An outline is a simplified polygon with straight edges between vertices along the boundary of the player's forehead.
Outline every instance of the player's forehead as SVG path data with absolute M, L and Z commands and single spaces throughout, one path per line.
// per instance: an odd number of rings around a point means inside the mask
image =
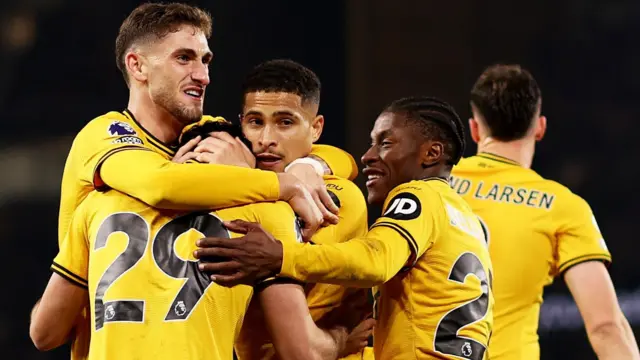
M 311 109 L 302 100 L 301 96 L 293 93 L 283 92 L 276 92 L 258 91 L 256 92 L 250 92 L 245 94 L 243 114 L 254 113 L 267 117 L 271 117 L 275 114 L 283 114 L 288 113 L 303 118 L 307 118 L 313 115 Z
M 376 140 L 382 137 L 394 135 L 397 135 L 399 131 L 404 126 L 401 122 L 399 116 L 393 113 L 387 112 L 382 112 L 378 117 L 375 122 L 372 130 L 370 134 L 372 140 Z
M 194 52 L 199 56 L 205 57 L 204 56 L 211 53 L 207 39 L 204 33 L 199 29 L 190 25 L 182 25 L 170 32 L 158 41 L 153 41 L 151 45 L 154 50 L 165 53 L 172 53 L 180 49 L 186 49 Z

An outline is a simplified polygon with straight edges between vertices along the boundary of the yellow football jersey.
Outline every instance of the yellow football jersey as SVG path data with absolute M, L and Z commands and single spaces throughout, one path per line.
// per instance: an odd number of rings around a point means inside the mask
M 334 202 L 340 209 L 339 216 L 340 220 L 338 224 L 325 227 L 321 229 L 314 235 L 312 240 L 315 244 L 338 243 L 366 234 L 368 225 L 367 220 L 367 208 L 365 199 L 360 189 L 351 181 L 335 176 L 325 176 L 324 178 L 327 189 Z M 245 325 L 236 345 L 236 351 L 239 359 L 271 359 L 276 355 L 263 320 L 259 303 L 254 299 L 246 319 Z M 305 289 L 310 313 L 314 321 L 319 321 L 332 310 L 340 306 L 347 287 L 327 284 L 306 284 Z M 331 325 L 326 323 L 322 325 Z
M 591 209 L 585 201 L 560 184 L 543 178 L 534 171 L 520 166 L 511 160 L 493 154 L 481 153 L 476 156 L 464 159 L 454 168 L 450 183 L 455 190 L 469 203 L 475 214 L 479 216 L 485 231 L 495 272 L 493 290 L 495 297 L 494 330 L 489 349 L 492 359 L 540 359 L 537 331 L 543 288 L 572 266 L 585 261 L 598 260 L 609 262 L 610 256 Z
M 261 223 L 263 227 L 284 241 L 298 241 L 300 237 L 294 213 L 286 202 L 260 203 L 209 212 L 188 213 L 155 209 L 137 200 L 116 191 L 109 191 L 105 193 L 91 192 L 76 210 L 70 228 L 52 265 L 52 270 L 74 283 L 88 289 L 91 309 L 91 340 L 88 359 L 151 359 L 155 360 L 194 359 L 232 359 L 234 341 L 238 333 L 253 290 L 249 286 L 222 287 L 212 283 L 207 275 L 200 272 L 193 256 L 196 240 L 204 236 L 237 237 L 222 226 L 222 221 L 237 219 Z
M 480 223 L 462 198 L 453 191 L 445 180 L 435 178 L 400 184 L 390 193 L 385 201 L 383 215 L 371 226 L 370 237 L 380 230 L 391 229 L 408 242 L 412 255 L 404 269 L 394 277 L 378 288 L 374 296 L 375 302 L 374 315 L 377 319 L 374 335 L 374 351 L 376 359 L 485 359 L 487 346 L 491 335 L 493 298 L 491 292 L 491 262 Z M 386 231 L 387 236 L 394 233 Z

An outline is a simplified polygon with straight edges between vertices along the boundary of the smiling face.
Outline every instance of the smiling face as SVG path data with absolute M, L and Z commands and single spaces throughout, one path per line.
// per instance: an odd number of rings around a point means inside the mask
M 138 61 L 138 70 L 132 76 L 147 86 L 149 96 L 154 104 L 162 108 L 175 117 L 181 123 L 186 125 L 200 120 L 203 113 L 203 104 L 206 86 L 210 83 L 209 74 L 209 65 L 213 56 L 204 33 L 193 26 L 185 25 L 156 41 L 148 41 L 137 49 L 134 49 L 126 55 L 127 61 Z
M 289 163 L 310 153 L 312 145 L 319 137 L 322 131 L 324 120 L 322 116 L 317 116 L 318 105 L 311 101 L 303 101 L 300 95 L 286 92 L 270 92 L 258 91 L 245 94 L 243 111 L 241 121 L 243 132 L 252 144 L 252 149 L 256 157 L 256 166 L 261 169 L 282 172 Z
M 367 178 L 366 185 L 368 192 L 367 200 L 371 204 L 382 204 L 391 190 L 401 184 L 413 180 L 420 179 L 424 170 L 422 153 L 429 144 L 411 124 L 407 122 L 405 116 L 384 111 L 377 119 L 371 134 L 372 145 L 366 153 L 360 159 L 365 166 L 363 173 Z

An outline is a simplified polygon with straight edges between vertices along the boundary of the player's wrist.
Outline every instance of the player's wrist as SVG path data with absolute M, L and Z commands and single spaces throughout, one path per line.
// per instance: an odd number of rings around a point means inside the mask
M 303 185 L 300 181 L 295 175 L 287 173 L 277 173 L 278 180 L 279 186 L 279 196 L 278 200 L 288 201 L 303 191 Z
M 319 158 L 310 156 L 309 157 L 299 158 L 293 161 L 285 167 L 284 171 L 289 172 L 293 168 L 300 166 L 308 166 L 314 169 L 314 170 L 318 176 L 322 176 L 326 174 L 326 171 L 324 161 L 319 160 Z

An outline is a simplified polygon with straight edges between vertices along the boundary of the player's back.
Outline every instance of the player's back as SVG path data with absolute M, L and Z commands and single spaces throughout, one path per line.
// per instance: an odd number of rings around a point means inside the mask
M 212 283 L 206 274 L 201 273 L 193 256 L 196 241 L 203 236 L 236 237 L 222 227 L 222 220 L 241 219 L 254 222 L 261 222 L 267 230 L 279 230 L 264 218 L 291 219 L 290 229 L 295 226 L 293 212 L 286 203 L 263 203 L 225 209 L 212 213 L 205 212 L 188 214 L 154 209 L 132 198 L 114 191 L 103 193 L 92 192 L 76 212 L 72 226 L 86 229 L 72 229 L 61 250 L 82 246 L 78 241 L 72 242 L 73 238 L 83 237 L 77 231 L 85 231 L 89 243 L 85 247 L 88 278 L 83 276 L 81 266 L 71 265 L 75 269 L 59 266 L 59 262 L 76 264 L 64 258 L 82 253 L 79 249 L 67 251 L 67 256 L 55 258 L 54 270 L 67 272 L 68 276 L 81 281 L 87 279 L 92 315 L 92 334 L 89 359 L 231 359 L 234 342 L 253 291 L 252 287 L 240 286 L 225 288 Z M 84 216 L 84 225 L 75 216 Z
M 416 257 L 410 261 L 405 269 L 381 287 L 376 297 L 376 314 L 378 321 L 374 336 L 375 357 L 381 359 L 483 359 L 492 328 L 492 314 L 493 300 L 490 289 L 491 263 L 479 222 L 467 204 L 441 178 L 411 182 L 399 186 L 386 198 L 384 215 L 372 226 L 387 226 L 395 229 L 406 238 Z
M 490 253 L 494 269 L 493 292 L 495 296 L 494 330 L 489 351 L 492 359 L 539 359 L 539 350 L 537 331 L 543 288 L 552 282 L 554 277 L 579 262 L 597 259 L 608 260 L 609 256 L 590 209 L 586 202 L 558 183 L 544 179 L 533 170 L 522 167 L 510 160 L 491 154 L 482 154 L 461 160 L 453 170 L 451 185 L 470 205 L 476 215 L 480 218 L 488 240 Z

